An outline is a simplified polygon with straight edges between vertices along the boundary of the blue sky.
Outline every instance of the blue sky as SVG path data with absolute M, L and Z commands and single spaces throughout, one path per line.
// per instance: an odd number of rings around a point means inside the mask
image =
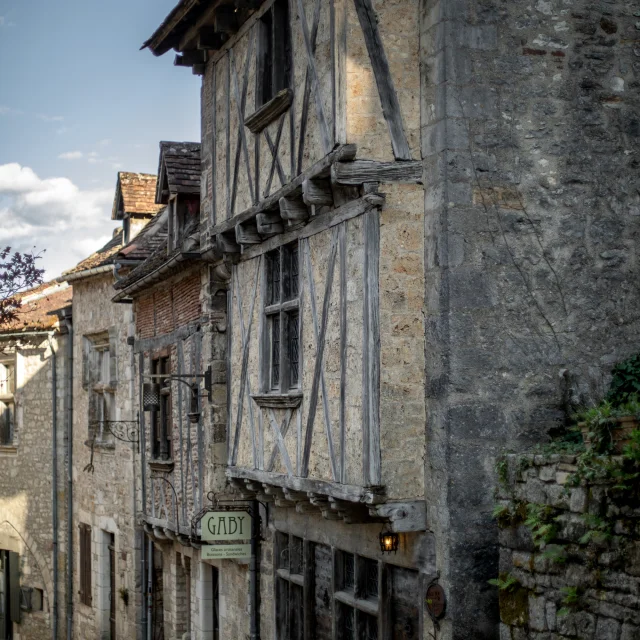
M 0 0 L 0 243 L 24 250 L 35 245 L 38 251 L 46 250 L 42 263 L 50 278 L 58 275 L 106 242 L 116 224 L 109 217 L 118 170 L 156 173 L 160 139 L 200 141 L 200 80 L 187 69 L 174 67 L 172 51 L 160 59 L 140 48 L 178 0 Z

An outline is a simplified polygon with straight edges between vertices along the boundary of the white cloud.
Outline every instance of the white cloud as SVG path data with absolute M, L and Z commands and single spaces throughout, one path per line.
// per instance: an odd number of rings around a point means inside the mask
M 5 115 L 20 115 L 22 112 L 13 108 L 2 105 L 0 105 L 0 116 Z
M 37 114 L 37 118 L 46 122 L 60 122 L 64 121 L 64 117 L 56 115 L 52 116 L 44 114 Z
M 70 130 L 68 127 L 64 126 L 57 129 L 56 130 L 56 134 L 61 135 L 65 134 L 66 133 Z
M 68 160 L 73 160 L 80 159 L 83 157 L 83 153 L 80 151 L 69 151 L 71 152 L 66 152 L 59 155 L 58 157 L 59 159 Z
M 102 139 L 96 144 L 101 147 L 106 147 L 110 145 L 111 143 L 111 139 Z
M 0 232 L 0 245 L 8 245 L 17 250 L 28 250 L 45 251 L 41 265 L 46 269 L 46 278 L 55 277 L 101 247 L 111 235 L 113 223 L 110 219 L 110 208 L 113 196 L 113 189 L 81 189 L 65 177 L 41 178 L 31 169 L 15 163 L 0 165 L 0 218 L 3 222 Z

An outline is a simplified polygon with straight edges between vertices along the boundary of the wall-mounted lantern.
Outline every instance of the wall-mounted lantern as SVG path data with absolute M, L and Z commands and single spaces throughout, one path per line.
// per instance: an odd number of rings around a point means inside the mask
M 390 531 L 382 531 L 379 535 L 380 545 L 382 554 L 386 553 L 391 554 L 391 552 L 396 553 L 398 548 L 399 542 L 399 536 L 397 533 Z
M 162 385 L 174 380 L 180 382 L 189 386 L 191 394 L 190 399 L 190 409 L 188 415 L 189 421 L 194 424 L 198 422 L 200 417 L 199 396 L 199 386 L 198 382 L 188 382 L 187 379 L 204 378 L 204 388 L 206 395 L 201 397 L 208 397 L 210 401 L 212 397 L 212 375 L 211 366 L 209 366 L 204 374 L 151 374 L 145 375 L 142 377 L 152 382 L 143 382 L 143 411 L 159 411 L 160 407 L 161 391 Z M 157 383 L 153 380 L 161 380 Z

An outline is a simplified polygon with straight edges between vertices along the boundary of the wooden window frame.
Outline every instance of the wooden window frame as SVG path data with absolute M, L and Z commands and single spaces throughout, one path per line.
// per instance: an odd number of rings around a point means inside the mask
M 297 241 L 280 247 L 266 254 L 265 259 L 264 319 L 262 337 L 262 393 L 278 395 L 288 395 L 301 390 L 302 364 L 302 351 L 301 338 L 302 332 L 300 295 L 301 289 L 300 249 Z M 274 264 L 277 268 L 278 279 L 275 278 Z
M 151 433 L 151 458 L 155 461 L 172 461 L 172 430 L 173 426 L 172 403 L 172 391 L 171 382 L 162 378 L 153 378 L 160 386 L 160 409 L 151 411 L 150 429 Z M 151 361 L 151 374 L 156 375 L 160 374 L 168 376 L 171 374 L 171 358 L 169 353 L 164 352 L 154 356 Z
M 0 446 L 11 447 L 15 445 L 15 430 L 16 424 L 15 401 L 16 375 L 16 364 L 15 357 L 9 360 L 7 359 L 0 360 L 0 364 L 7 370 L 6 382 L 0 386 Z
M 367 620 L 375 619 L 378 640 L 389 637 L 389 618 L 387 612 L 391 590 L 388 583 L 389 575 L 387 567 L 382 560 L 331 547 L 332 553 L 331 588 L 333 640 L 346 640 L 344 611 L 353 611 L 355 640 L 369 640 L 372 636 L 365 635 Z M 276 640 L 298 640 L 291 633 L 291 622 L 293 618 L 291 588 L 292 584 L 302 589 L 302 638 L 313 637 L 313 627 L 315 616 L 315 542 L 278 530 L 275 534 L 274 574 L 276 626 Z M 302 547 L 301 562 L 297 572 L 291 571 L 291 552 L 294 540 L 300 540 Z M 352 586 L 344 586 L 344 561 L 347 556 L 352 557 L 354 565 Z M 372 584 L 368 584 L 372 567 L 376 572 L 377 593 L 373 594 Z
M 78 525 L 79 533 L 79 589 L 80 602 L 85 605 L 91 607 L 92 605 L 92 543 L 91 526 L 87 524 L 81 523 Z
M 272 6 L 263 14 L 258 22 L 258 63 L 256 75 L 256 110 L 267 104 L 277 96 L 280 92 L 291 87 L 292 66 L 292 50 L 289 5 L 288 0 L 275 0 Z

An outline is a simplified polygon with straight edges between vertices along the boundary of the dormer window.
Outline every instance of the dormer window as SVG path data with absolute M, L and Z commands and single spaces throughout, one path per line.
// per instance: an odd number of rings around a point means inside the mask
M 199 200 L 176 197 L 171 202 L 170 207 L 170 236 L 169 251 L 174 250 L 180 247 L 188 235 L 192 230 L 199 216 Z
M 262 17 L 260 21 L 259 44 L 259 62 L 262 72 L 257 74 L 257 86 L 256 109 L 267 103 L 281 91 L 290 87 L 291 66 L 291 45 L 289 23 L 289 13 L 288 0 L 276 0 L 273 5 Z

